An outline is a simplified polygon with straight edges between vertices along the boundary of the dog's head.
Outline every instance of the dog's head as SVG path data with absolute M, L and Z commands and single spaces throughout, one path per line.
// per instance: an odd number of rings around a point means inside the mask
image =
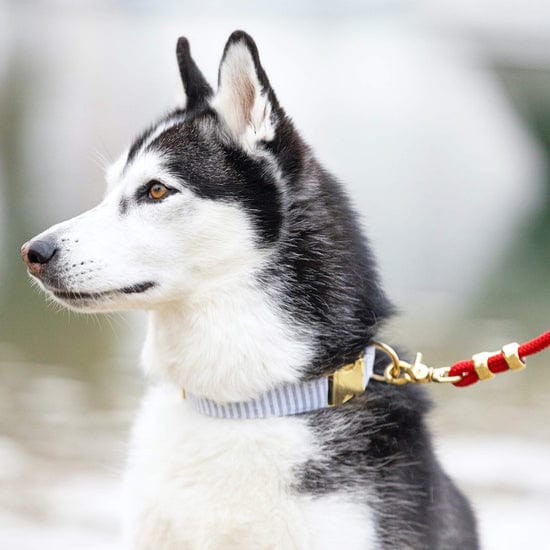
M 263 348 L 272 358 L 276 349 L 290 349 L 288 341 L 307 348 L 307 355 L 296 354 L 295 363 L 300 365 L 314 354 L 318 361 L 309 365 L 310 375 L 355 358 L 392 310 L 380 286 L 375 265 L 355 215 L 338 181 L 320 166 L 280 106 L 259 59 L 256 46 L 248 35 L 240 31 L 231 34 L 219 65 L 218 90 L 214 93 L 193 61 L 185 38 L 178 41 L 177 56 L 186 98 L 185 106 L 170 113 L 140 136 L 107 174 L 108 192 L 103 202 L 86 213 L 46 230 L 23 246 L 22 253 L 31 274 L 51 296 L 65 306 L 82 311 L 109 311 L 139 308 L 154 310 L 156 317 L 184 309 L 189 315 L 190 331 L 212 326 L 221 315 L 225 320 L 208 341 L 216 341 L 224 349 L 240 335 L 227 335 L 228 326 L 244 326 L 247 335 L 235 360 L 250 356 L 250 347 Z M 272 334 L 277 325 L 286 336 L 277 339 Z M 261 324 L 263 339 L 250 336 Z M 254 364 L 265 364 L 256 354 Z M 169 350 L 179 336 L 165 345 Z
M 108 311 L 140 307 L 153 308 L 158 304 L 181 299 L 250 275 L 262 266 L 282 228 L 284 195 L 282 181 L 293 168 L 293 129 L 279 105 L 261 64 L 255 44 L 245 32 L 237 31 L 228 39 L 219 68 L 218 90 L 215 94 L 192 59 L 187 39 L 178 40 L 177 57 L 186 99 L 185 107 L 173 111 L 142 134 L 107 173 L 108 193 L 99 205 L 81 215 L 50 228 L 23 245 L 22 254 L 30 273 L 51 296 L 69 308 L 87 311 Z

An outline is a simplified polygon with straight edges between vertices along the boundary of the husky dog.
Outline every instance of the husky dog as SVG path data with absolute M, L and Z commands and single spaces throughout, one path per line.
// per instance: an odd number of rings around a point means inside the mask
M 254 41 L 240 30 L 228 38 L 219 69 L 218 88 L 215 94 L 191 58 L 187 39 L 178 40 L 177 57 L 186 99 L 185 107 L 174 110 L 139 136 L 107 174 L 108 194 L 96 208 L 47 230 L 24 245 L 21 252 L 29 270 L 49 296 L 75 311 L 92 312 L 146 309 L 150 316 L 142 360 L 152 382 L 133 429 L 126 479 L 127 492 L 126 531 L 129 548 L 142 550 L 389 549 L 477 549 L 476 525 L 467 501 L 443 472 L 433 452 L 424 417 L 430 405 L 416 387 L 394 387 L 372 380 L 363 394 L 335 407 L 314 404 L 313 384 L 361 357 L 393 310 L 380 285 L 375 262 L 344 191 L 334 177 L 322 168 L 283 110 L 262 67 Z M 289 390 L 304 397 L 310 407 L 292 408 Z M 374 371 L 381 373 L 389 360 L 379 353 L 374 362 Z

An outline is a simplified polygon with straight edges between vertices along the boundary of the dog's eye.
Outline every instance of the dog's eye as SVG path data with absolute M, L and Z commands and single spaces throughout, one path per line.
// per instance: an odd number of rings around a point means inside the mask
M 165 197 L 169 190 L 166 186 L 161 183 L 157 181 L 153 181 L 149 183 L 148 192 L 148 198 L 155 200 L 159 200 Z

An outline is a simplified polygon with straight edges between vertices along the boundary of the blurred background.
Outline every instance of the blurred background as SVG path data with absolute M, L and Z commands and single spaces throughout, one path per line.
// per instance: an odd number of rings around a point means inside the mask
M 400 315 L 386 330 L 386 339 L 422 351 L 428 364 L 444 365 L 510 341 L 530 339 L 550 327 L 550 3 L 540 0 L 377 0 L 248 2 L 113 0 L 0 0 L 0 548 L 19 550 L 42 548 L 117 549 L 119 482 L 129 425 L 145 384 L 137 359 L 144 336 L 144 315 L 91 317 L 72 314 L 52 306 L 30 285 L 19 257 L 19 245 L 39 231 L 93 206 L 103 197 L 103 167 L 123 151 L 132 136 L 173 105 L 181 92 L 173 48 L 179 34 L 189 37 L 195 60 L 214 84 L 224 43 L 231 31 L 241 27 L 253 35 L 278 98 L 325 165 L 345 182 L 358 208 L 377 254 L 388 291 L 400 308 Z M 530 360 L 528 370 L 467 389 L 437 386 L 428 389 L 437 405 L 431 417 L 439 455 L 476 507 L 484 549 L 547 548 L 547 522 L 550 509 L 550 360 L 548 355 Z

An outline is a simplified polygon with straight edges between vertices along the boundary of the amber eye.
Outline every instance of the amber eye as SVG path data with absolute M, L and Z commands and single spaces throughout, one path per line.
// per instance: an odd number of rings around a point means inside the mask
M 160 182 L 151 182 L 148 192 L 148 198 L 155 200 L 159 200 L 166 196 L 168 192 L 168 188 Z

